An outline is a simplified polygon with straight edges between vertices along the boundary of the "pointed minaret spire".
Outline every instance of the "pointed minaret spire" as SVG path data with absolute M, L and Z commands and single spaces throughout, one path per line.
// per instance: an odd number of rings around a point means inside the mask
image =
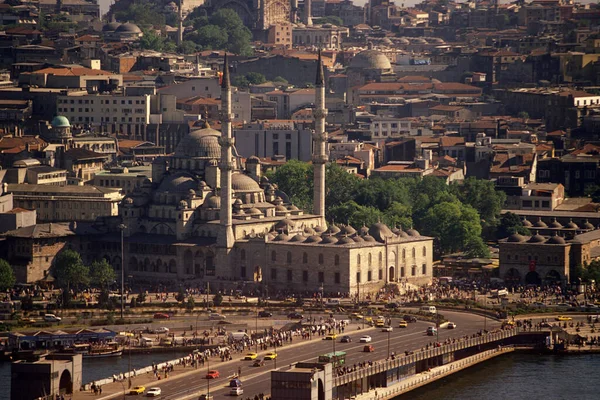
M 324 74 L 322 60 L 321 53 L 321 49 L 319 49 L 318 52 L 317 68 L 316 81 L 315 83 L 317 88 L 324 85 Z
M 325 129 L 325 120 L 327 113 L 325 106 L 325 89 L 323 67 L 320 50 L 319 49 L 316 76 L 315 99 L 315 107 L 313 113 L 315 124 L 315 130 L 313 134 L 313 157 L 312 157 L 314 173 L 314 189 L 313 212 L 321 218 L 321 225 L 325 225 L 325 165 L 328 160 L 326 149 L 327 143 L 327 133 Z
M 232 228 L 232 209 L 233 203 L 232 199 L 233 195 L 232 188 L 232 174 L 234 167 L 232 147 L 233 147 L 234 141 L 232 134 L 232 117 L 231 90 L 228 67 L 227 54 L 225 53 L 221 86 L 221 108 L 222 112 L 221 117 L 222 124 L 221 131 L 221 136 L 218 141 L 221 147 L 221 159 L 219 164 L 220 174 L 220 197 L 221 201 L 220 220 L 220 227 L 217 239 L 217 245 L 230 250 L 233 246 L 235 241 Z
M 225 52 L 224 59 L 223 73 L 221 83 L 221 88 L 224 89 L 229 89 L 230 87 L 230 79 L 229 74 L 228 61 L 227 52 Z

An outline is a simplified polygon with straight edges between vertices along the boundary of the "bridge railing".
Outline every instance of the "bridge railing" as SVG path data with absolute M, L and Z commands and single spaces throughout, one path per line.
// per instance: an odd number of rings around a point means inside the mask
M 505 339 L 517 335 L 520 330 L 516 328 L 509 330 L 504 330 L 497 332 L 486 334 L 472 338 L 464 338 L 452 343 L 444 344 L 439 347 L 436 347 L 425 350 L 419 350 L 407 355 L 403 354 L 396 355 L 395 359 L 377 360 L 371 365 L 356 370 L 334 378 L 334 386 L 342 385 L 364 377 L 373 375 L 395 368 L 411 364 L 420 361 L 464 349 Z

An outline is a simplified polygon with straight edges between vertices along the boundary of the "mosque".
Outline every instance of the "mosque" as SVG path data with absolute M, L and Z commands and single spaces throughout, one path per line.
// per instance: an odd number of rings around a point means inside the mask
M 207 281 L 215 288 L 230 288 L 248 284 L 261 284 L 273 289 L 293 292 L 322 290 L 326 293 L 346 293 L 354 295 L 377 291 L 387 284 L 401 281 L 421 285 L 430 283 L 432 279 L 433 238 L 422 236 L 415 230 L 392 229 L 381 223 L 355 229 L 346 225 L 325 225 L 325 174 L 327 133 L 325 129 L 325 88 L 320 55 L 316 77 L 315 130 L 313 134 L 314 208 L 312 214 L 307 214 L 290 203 L 289 197 L 261 174 L 260 160 L 253 156 L 244 162 L 237 153 L 232 135 L 231 90 L 227 58 L 224 65 L 221 92 L 222 111 L 220 132 L 200 120 L 179 143 L 173 154 L 156 159 L 152 166 L 152 178 L 124 198 L 119 210 L 123 225 L 125 274 L 136 281 L 171 282 L 186 282 L 192 285 L 204 285 Z M 98 244 L 101 254 L 119 268 L 121 264 L 120 235 L 109 236 Z

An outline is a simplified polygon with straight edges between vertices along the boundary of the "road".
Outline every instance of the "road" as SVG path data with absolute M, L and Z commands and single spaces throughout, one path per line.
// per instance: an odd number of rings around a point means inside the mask
M 257 393 L 270 393 L 270 371 L 275 368 L 275 361 L 266 361 L 264 367 L 252 367 L 252 361 L 243 361 L 243 354 L 237 354 L 238 362 L 224 364 L 220 367 L 221 362 L 213 362 L 208 366 L 203 366 L 197 377 L 161 383 L 162 399 L 178 399 L 207 392 L 207 380 L 203 378 L 208 369 L 217 369 L 221 375 L 219 379 L 210 380 L 210 394 L 217 398 L 229 397 L 228 377 L 236 373 L 241 366 L 242 372 L 241 378 L 244 390 L 243 398 L 252 397 Z M 345 351 L 347 355 L 346 364 L 351 365 L 363 361 L 373 361 L 387 358 L 388 351 L 388 333 L 375 328 L 365 331 L 361 329 L 343 333 L 352 337 L 352 343 L 339 343 L 339 334 L 335 344 L 335 351 Z M 398 328 L 399 319 L 392 319 L 394 328 L 393 332 L 389 333 L 389 351 L 397 354 L 422 348 L 437 339 L 425 334 L 427 327 L 435 324 L 422 321 L 409 324 L 407 328 Z M 299 361 L 315 361 L 319 355 L 333 351 L 333 340 L 320 340 L 289 348 L 290 344 L 277 349 L 278 356 L 276 362 L 278 368 Z M 446 318 L 458 324 L 455 330 L 439 329 L 439 340 L 442 341 L 450 337 L 458 337 L 472 334 L 484 328 L 484 318 L 476 315 L 443 311 Z M 366 333 L 373 338 L 371 343 L 375 349 L 374 353 L 363 353 L 364 344 L 359 342 L 359 337 Z M 488 330 L 499 327 L 499 323 L 488 319 L 485 324 Z M 300 339 L 291 344 L 297 344 Z

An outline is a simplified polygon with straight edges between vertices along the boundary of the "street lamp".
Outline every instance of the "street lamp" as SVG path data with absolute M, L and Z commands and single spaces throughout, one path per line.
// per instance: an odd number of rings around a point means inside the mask
M 123 224 L 121 224 L 117 227 L 120 229 L 121 233 L 121 319 L 123 322 L 124 316 L 124 231 L 127 227 Z

